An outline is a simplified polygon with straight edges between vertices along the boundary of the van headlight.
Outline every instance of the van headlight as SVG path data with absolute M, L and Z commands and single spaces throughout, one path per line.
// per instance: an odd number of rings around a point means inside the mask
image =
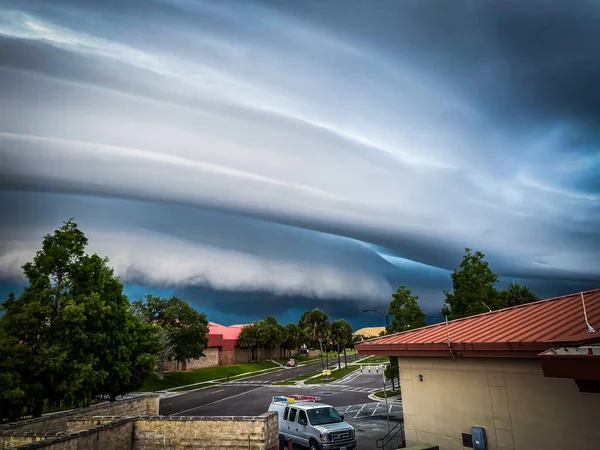
M 330 433 L 321 433 L 320 436 L 320 440 L 323 442 L 327 442 L 331 440 L 331 436 Z

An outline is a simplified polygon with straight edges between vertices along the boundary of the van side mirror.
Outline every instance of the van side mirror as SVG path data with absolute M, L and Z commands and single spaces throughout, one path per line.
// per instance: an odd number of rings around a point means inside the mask
M 344 416 L 342 413 L 340 416 L 343 422 L 345 420 Z

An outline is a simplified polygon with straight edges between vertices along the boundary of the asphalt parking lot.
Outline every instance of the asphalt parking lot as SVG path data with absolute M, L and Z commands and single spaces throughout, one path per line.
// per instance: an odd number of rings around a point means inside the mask
M 384 403 L 373 402 L 373 403 L 350 405 L 343 407 L 336 407 L 340 414 L 344 414 L 344 419 L 355 428 L 357 440 L 357 450 L 382 450 L 377 448 L 377 440 L 383 438 L 388 432 L 387 412 L 389 411 L 389 429 L 393 429 L 399 422 L 402 418 L 402 405 L 397 403 L 391 404 L 387 407 Z M 399 448 L 402 441 L 402 434 L 398 433 L 394 439 L 386 446 L 386 450 L 395 449 Z

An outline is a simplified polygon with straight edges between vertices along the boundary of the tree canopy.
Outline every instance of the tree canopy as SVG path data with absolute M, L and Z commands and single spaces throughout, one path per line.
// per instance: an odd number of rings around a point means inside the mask
M 539 300 L 536 294 L 530 289 L 526 286 L 512 282 L 504 291 L 506 298 L 505 298 L 507 306 L 515 306 Z
M 418 296 L 412 295 L 412 291 L 404 286 L 399 286 L 393 297 L 388 309 L 388 314 L 393 316 L 392 322 L 386 331 L 389 333 L 398 332 L 421 327 L 426 325 L 425 318 L 425 314 L 417 302 Z
M 189 303 L 176 296 L 171 296 L 169 299 L 147 294 L 145 301 L 139 300 L 132 303 L 133 307 L 146 323 L 158 326 L 165 330 L 172 348 L 170 359 L 182 362 L 186 360 L 199 358 L 203 356 L 208 344 L 207 336 L 209 331 L 206 314 L 199 312 L 189 305 Z
M 322 366 L 324 366 L 323 357 L 323 342 L 327 340 L 330 332 L 329 328 L 330 324 L 328 315 L 323 311 L 317 308 L 303 313 L 299 321 L 299 327 L 303 330 L 306 337 L 312 343 L 318 342 L 320 347 L 321 355 L 321 360 Z
M 480 252 L 471 253 L 471 249 L 466 248 L 460 267 L 452 272 L 451 276 L 453 287 L 453 292 L 444 291 L 446 298 L 444 306 L 441 313 L 451 319 L 455 319 L 502 308 L 505 304 L 502 294 L 494 287 L 498 280 L 498 276 L 490 269 L 489 265 L 484 259 L 484 254 Z
M 495 310 L 510 306 L 514 306 L 538 300 L 536 294 L 527 287 L 513 282 L 504 290 L 498 290 L 495 286 L 500 279 L 492 270 L 484 259 L 485 255 L 478 251 L 474 253 L 467 247 L 459 268 L 454 270 L 451 276 L 453 287 L 453 292 L 444 291 L 446 298 L 446 302 L 442 309 L 441 313 L 449 319 L 454 319 Z
M 3 417 L 18 417 L 24 414 L 41 415 L 45 403 L 51 406 L 66 405 L 88 405 L 92 399 L 104 396 L 114 397 L 139 388 L 143 377 L 151 371 L 156 361 L 158 339 L 153 330 L 134 316 L 122 285 L 107 264 L 107 259 L 85 253 L 87 239 L 71 218 L 53 233 L 44 237 L 41 250 L 23 268 L 28 284 L 17 299 L 12 293 L 1 307 L 5 313 L 0 319 L 0 361 L 4 361 L 12 355 L 19 355 L 15 361 L 2 363 L 7 366 L 6 383 L 0 383 L 0 399 Z

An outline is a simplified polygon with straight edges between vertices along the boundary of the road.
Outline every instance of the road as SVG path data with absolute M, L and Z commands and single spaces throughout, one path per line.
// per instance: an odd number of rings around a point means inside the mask
M 383 438 L 388 432 L 388 415 L 391 429 L 399 422 L 403 415 L 401 403 L 391 403 L 387 406 L 383 403 L 375 402 L 368 399 L 368 394 L 382 389 L 383 380 L 381 372 L 382 368 L 376 369 L 373 366 L 370 373 L 365 367 L 362 372 L 358 371 L 341 380 L 327 384 L 309 385 L 303 387 L 285 386 L 272 386 L 272 382 L 283 377 L 273 377 L 273 373 L 229 383 L 176 396 L 161 399 L 160 414 L 179 416 L 195 415 L 202 416 L 237 416 L 241 415 L 252 416 L 261 414 L 268 410 L 272 397 L 278 395 L 301 394 L 321 396 L 321 401 L 335 407 L 355 429 L 358 442 L 358 450 L 381 450 L 376 448 L 377 439 Z M 300 369 L 303 374 L 320 368 L 320 363 L 315 363 Z M 388 448 L 397 448 L 400 444 L 402 435 L 398 434 Z
M 290 391 L 301 394 L 295 386 L 278 386 L 268 387 L 270 383 L 287 380 L 292 377 L 292 368 L 287 368 L 283 370 L 247 378 L 235 382 L 220 384 L 213 387 L 191 391 L 187 393 L 161 399 L 159 413 L 163 415 L 232 415 L 261 414 L 267 410 L 272 396 Z M 318 361 L 293 369 L 293 376 L 309 373 L 320 369 L 322 363 Z M 256 401 L 258 402 L 251 413 L 247 413 L 229 406 L 235 404 L 242 408 Z M 348 361 L 352 361 L 357 355 L 348 355 Z M 331 358 L 329 364 L 337 363 L 337 358 Z M 260 399 L 266 400 L 266 406 L 263 409 L 264 404 Z M 312 393 L 315 389 L 308 388 Z M 363 401 L 366 396 L 362 395 Z M 259 408 L 263 408 L 258 412 Z

